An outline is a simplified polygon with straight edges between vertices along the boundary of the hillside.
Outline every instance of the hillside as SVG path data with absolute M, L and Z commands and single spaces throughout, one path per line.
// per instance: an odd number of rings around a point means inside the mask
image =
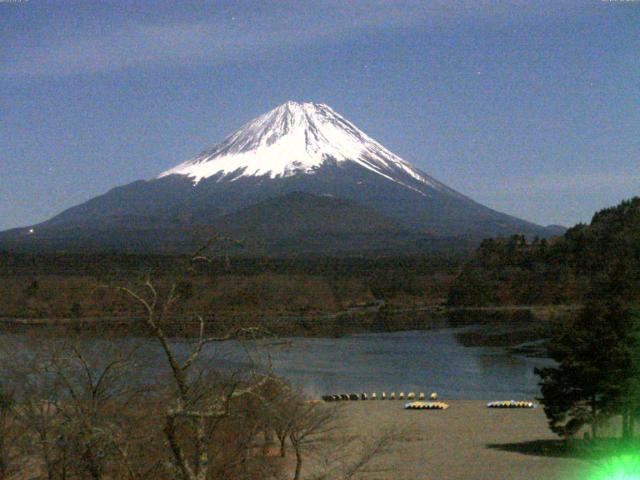
M 420 238 L 416 233 L 405 227 L 395 220 L 384 216 L 373 210 L 351 201 L 319 196 L 301 192 L 295 192 L 268 199 L 215 220 L 214 228 L 222 234 L 231 238 L 242 240 L 245 248 L 266 255 L 295 253 L 342 253 L 358 251 L 363 252 L 381 250 L 416 250 L 414 243 Z
M 449 294 L 449 305 L 458 306 L 517 305 L 582 303 L 590 289 L 601 283 L 614 284 L 616 289 L 609 294 L 638 296 L 640 284 L 640 196 L 613 207 L 604 209 L 594 215 L 589 225 L 580 224 L 570 229 L 562 236 L 547 240 L 537 240 L 530 242 L 522 236 L 484 240 L 473 257 L 461 270 Z
M 490 236 L 518 234 L 545 237 L 556 231 L 491 209 L 454 190 L 393 153 L 325 104 L 288 102 L 246 123 L 221 142 L 149 180 L 141 180 L 111 189 L 104 194 L 64 211 L 43 223 L 0 233 L 0 248 L 16 250 L 110 250 L 140 252 L 187 252 L 208 236 L 224 233 L 240 236 L 257 253 L 315 254 L 329 252 L 379 252 L 431 251 L 435 249 L 465 249 Z M 430 160 L 425 152 L 424 164 Z

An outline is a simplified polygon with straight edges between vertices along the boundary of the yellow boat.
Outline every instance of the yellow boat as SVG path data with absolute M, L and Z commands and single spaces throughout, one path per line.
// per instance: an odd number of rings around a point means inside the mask
M 426 410 L 444 410 L 449 408 L 449 405 L 443 402 L 435 402 L 416 401 L 405 404 L 404 409 Z

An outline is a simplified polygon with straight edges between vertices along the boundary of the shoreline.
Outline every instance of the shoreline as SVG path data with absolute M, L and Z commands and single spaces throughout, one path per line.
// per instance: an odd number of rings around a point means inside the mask
M 231 329 L 258 325 L 274 337 L 299 338 L 340 338 L 352 335 L 371 333 L 387 333 L 407 331 L 426 331 L 443 328 L 468 328 L 457 334 L 458 340 L 464 347 L 494 347 L 503 348 L 514 354 L 532 357 L 546 357 L 546 340 L 552 337 L 566 322 L 575 306 L 556 307 L 551 315 L 548 307 L 540 307 L 535 310 L 527 306 L 521 306 L 510 309 L 503 307 L 476 309 L 448 309 L 438 305 L 411 309 L 403 308 L 371 311 L 371 309 L 343 311 L 329 314 L 283 315 L 273 315 L 223 314 L 205 319 L 206 335 L 222 335 Z M 52 334 L 73 332 L 92 337 L 148 337 L 143 317 L 131 316 L 111 316 L 106 317 L 58 318 L 38 318 L 0 317 L 0 333 L 17 333 L 45 331 Z M 177 317 L 168 319 L 165 328 L 170 336 L 176 339 L 186 339 L 198 337 L 199 325 L 197 321 Z
M 548 312 L 557 313 L 570 312 L 580 309 L 581 305 L 574 304 L 558 305 L 506 305 L 484 306 L 448 306 L 441 304 L 394 307 L 389 306 L 387 313 L 394 314 L 421 312 L 429 312 L 443 314 L 462 312 L 479 313 L 500 313 L 529 312 L 540 315 Z M 4 315 L 0 314 L 0 323 L 45 324 L 58 322 L 62 323 L 110 321 L 115 322 L 134 321 L 143 317 L 129 316 L 98 316 L 76 317 L 43 317 Z M 272 318 L 290 319 L 303 317 L 313 320 L 319 320 L 339 317 L 345 315 L 362 315 L 379 313 L 384 304 L 372 306 L 355 307 L 338 311 L 324 311 L 302 313 L 294 312 L 284 312 L 280 314 L 269 313 L 265 317 Z M 225 311 L 220 316 L 247 316 L 260 315 L 256 312 L 231 312 Z
M 543 359 L 548 358 L 547 342 L 561 331 L 574 317 L 579 305 L 530 306 L 459 307 L 449 308 L 442 305 L 424 305 L 411 308 L 402 307 L 392 308 L 385 304 L 368 305 L 332 313 L 282 314 L 251 315 L 246 313 L 225 313 L 205 319 L 205 335 L 223 335 L 235 328 L 260 326 L 267 336 L 279 338 L 314 338 L 335 339 L 361 334 L 436 330 L 443 328 L 461 328 L 456 334 L 457 341 L 464 347 L 480 347 L 499 348 L 515 356 Z M 144 338 L 149 336 L 142 317 L 123 316 L 67 318 L 40 318 L 0 317 L 0 334 L 24 333 L 37 334 L 44 331 L 53 336 L 75 334 L 93 338 Z M 164 328 L 169 336 L 177 341 L 187 341 L 198 336 L 200 323 L 183 318 L 169 318 Z

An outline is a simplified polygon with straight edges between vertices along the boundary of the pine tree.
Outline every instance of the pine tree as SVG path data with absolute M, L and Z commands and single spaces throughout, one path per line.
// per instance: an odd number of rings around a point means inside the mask
M 633 416 L 638 410 L 637 394 L 640 390 L 640 337 L 637 317 L 617 299 L 603 300 L 597 299 L 587 304 L 574 324 L 549 345 L 548 354 L 557 362 L 559 366 L 535 370 L 541 378 L 542 403 L 552 432 L 566 436 L 574 429 L 576 422 L 591 425 L 593 438 L 598 436 L 597 426 L 602 420 L 616 414 L 623 415 L 624 435 L 629 436 L 633 429 Z

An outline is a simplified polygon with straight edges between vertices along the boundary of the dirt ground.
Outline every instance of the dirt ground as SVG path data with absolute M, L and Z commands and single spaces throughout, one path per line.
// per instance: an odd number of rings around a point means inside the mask
M 368 467 L 368 471 L 358 478 L 374 479 L 475 480 L 575 480 L 587 478 L 591 465 L 585 461 L 567 455 L 557 437 L 549 431 L 543 409 L 485 409 L 486 401 L 448 401 L 450 408 L 444 411 L 404 410 L 402 401 L 370 401 L 346 402 L 341 406 L 348 428 L 364 438 L 371 438 L 393 428 L 399 432 L 398 439 Z

